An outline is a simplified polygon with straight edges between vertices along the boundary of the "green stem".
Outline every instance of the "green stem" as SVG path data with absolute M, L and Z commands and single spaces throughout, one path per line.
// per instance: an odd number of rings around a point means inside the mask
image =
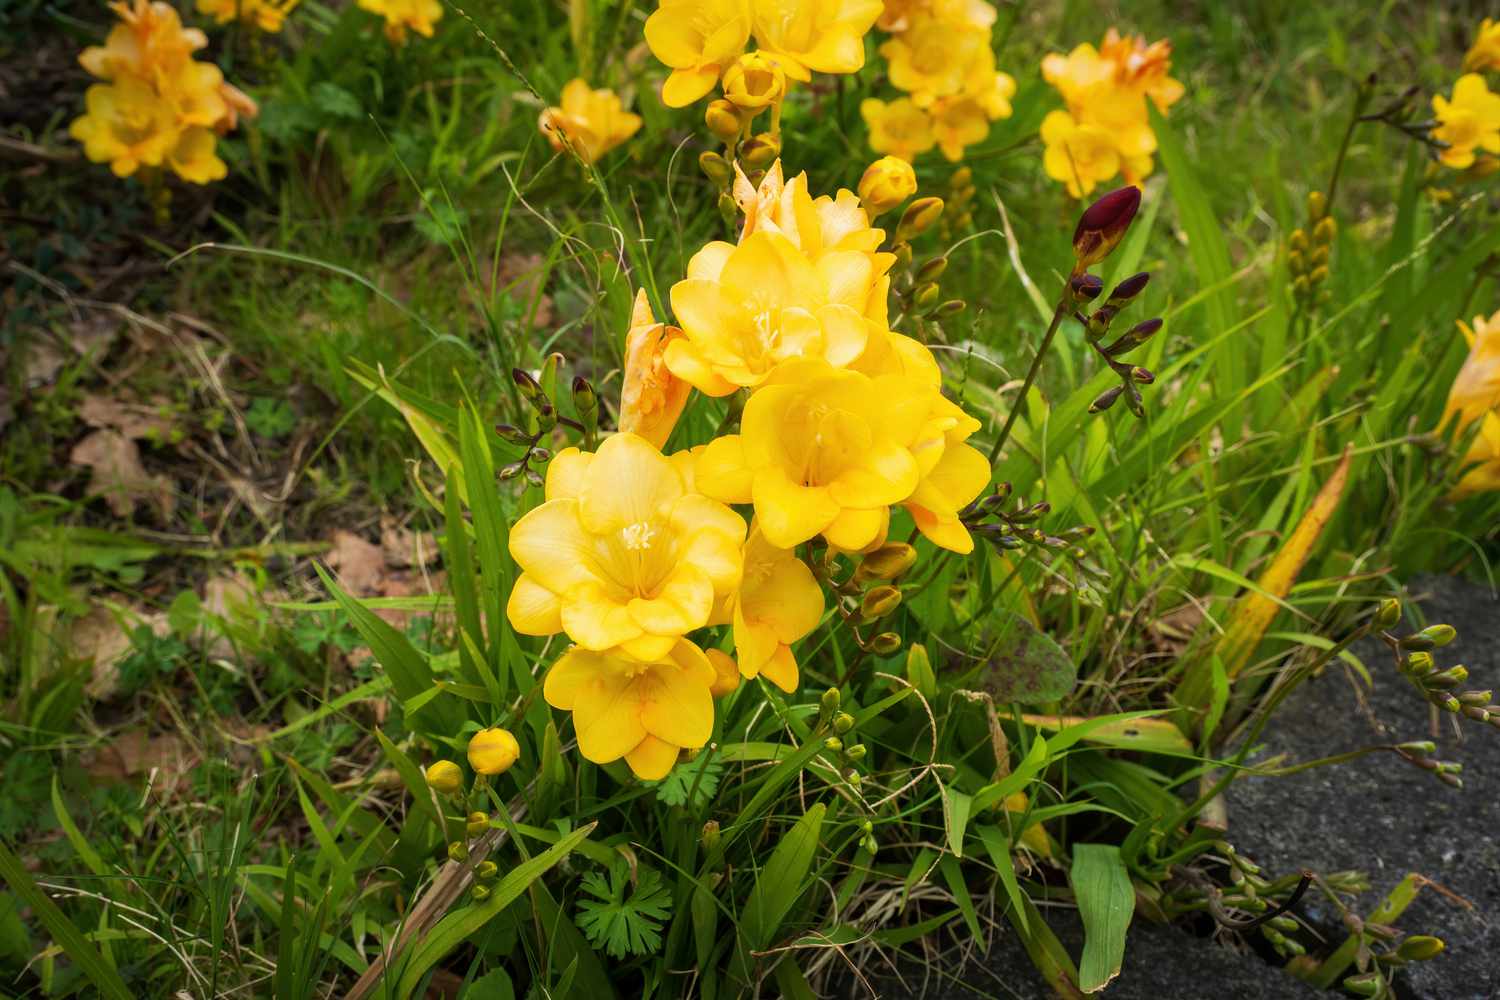
M 989 455 L 989 462 L 993 466 L 998 459 L 1001 450 L 1008 438 L 1041 368 L 1042 363 L 1047 353 L 1070 303 L 1070 293 L 1066 284 L 1055 309 L 1051 321 L 1030 367 L 1015 403 L 1011 410 L 1006 422 L 992 446 Z

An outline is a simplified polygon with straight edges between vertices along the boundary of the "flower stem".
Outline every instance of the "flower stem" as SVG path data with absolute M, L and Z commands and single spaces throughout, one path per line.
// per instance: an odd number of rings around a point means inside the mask
M 1012 408 L 1008 418 L 991 448 L 988 460 L 993 467 L 1003 446 L 1007 440 L 1040 370 L 1042 362 L 1049 349 L 1063 318 L 1066 314 L 1070 299 L 1069 288 L 1065 285 L 1061 296 L 1054 310 L 1051 321 L 1026 376 L 1015 404 Z

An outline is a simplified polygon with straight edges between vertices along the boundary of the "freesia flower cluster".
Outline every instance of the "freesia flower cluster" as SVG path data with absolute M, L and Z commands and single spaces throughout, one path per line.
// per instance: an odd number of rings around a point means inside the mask
M 562 89 L 560 105 L 547 108 L 539 118 L 539 128 L 555 151 L 562 152 L 570 145 L 573 151 L 584 163 L 592 164 L 635 134 L 643 124 L 640 116 L 626 111 L 620 97 L 610 89 L 592 89 L 584 79 L 574 78 Z
M 1460 434 L 1471 432 L 1476 420 L 1480 425 L 1460 463 L 1470 467 L 1461 478 L 1452 495 L 1454 499 L 1485 491 L 1500 490 L 1500 310 L 1487 318 L 1475 316 L 1472 326 L 1459 321 L 1458 325 L 1470 348 L 1470 352 L 1450 388 L 1441 423 Z
M 857 72 L 865 62 L 863 38 L 882 11 L 881 0 L 663 0 L 645 23 L 645 38 L 651 52 L 672 71 L 663 85 L 662 99 L 670 107 L 686 107 L 708 94 L 722 81 L 726 95 L 733 99 L 736 94 L 763 105 L 771 103 L 770 87 L 777 86 L 784 92 L 785 80 L 809 82 L 812 72 L 843 74 Z M 753 37 L 758 50 L 747 55 L 746 50 Z
M 86 93 L 86 114 L 73 122 L 69 133 L 84 145 L 85 155 L 93 162 L 108 163 L 115 174 L 126 178 L 140 170 L 167 167 L 186 181 L 201 184 L 225 177 L 228 168 L 215 152 L 217 137 L 235 128 L 241 116 L 254 117 L 258 107 L 248 96 L 225 81 L 217 65 L 196 61 L 192 54 L 208 44 L 203 31 L 183 26 L 176 10 L 163 0 L 122 0 L 111 7 L 119 19 L 104 45 L 88 47 L 79 57 L 83 68 L 104 82 L 90 87 Z
M 871 97 L 862 102 L 861 113 L 869 129 L 872 149 L 908 160 L 936 146 L 949 161 L 961 160 L 967 147 L 987 139 L 991 122 L 1011 116 L 1016 80 L 997 68 L 990 37 L 997 10 L 984 0 L 887 0 L 877 25 L 892 36 L 879 47 L 891 83 L 907 95 L 889 102 Z
M 599 764 L 622 759 L 642 778 L 662 778 L 685 748 L 703 747 L 713 730 L 713 698 L 760 674 L 789 693 L 800 683 L 794 644 L 816 628 L 826 610 L 822 590 L 808 560 L 815 545 L 865 557 L 865 569 L 910 567 L 910 546 L 886 543 L 893 509 L 904 509 L 920 532 L 938 546 L 967 553 L 974 544 L 958 513 L 990 482 L 990 463 L 966 441 L 981 425 L 942 394 L 939 366 L 925 345 L 889 329 L 886 307 L 895 255 L 881 250 L 885 235 L 852 191 L 814 198 L 804 174 L 785 181 L 779 160 L 755 183 L 737 168 L 733 191 L 743 221 L 736 242 L 710 242 L 695 255 L 669 296 L 678 326 L 657 322 L 642 292 L 627 335 L 619 430 L 591 453 L 570 447 L 551 458 L 543 503 L 520 518 L 509 535 L 510 551 L 521 571 L 508 601 L 512 627 L 527 635 L 566 634 L 573 644 L 547 672 L 543 694 L 552 706 L 572 712 L 580 753 Z M 693 390 L 712 398 L 740 394 L 744 402 L 739 429 L 692 448 L 664 451 Z M 712 626 L 727 626 L 734 656 L 694 637 Z
M 1483 177 L 1500 168 L 1500 95 L 1490 90 L 1483 73 L 1500 71 L 1500 23 L 1487 18 L 1481 24 L 1474 43 L 1464 59 L 1465 74 L 1455 83 L 1451 98 L 1438 94 L 1432 98 L 1435 122 L 1430 135 L 1441 147 L 1438 158 L 1444 166 Z
M 441 19 L 443 12 L 442 0 L 358 0 L 358 6 L 362 9 L 383 17 L 385 21 L 384 31 L 390 42 L 396 45 L 404 44 L 409 30 L 425 37 L 432 37 L 436 23 Z
M 197 0 L 197 8 L 202 14 L 213 17 L 220 26 L 234 20 L 242 21 L 268 33 L 280 33 L 288 15 L 299 4 L 301 0 Z
M 1142 36 L 1123 37 L 1111 27 L 1098 48 L 1085 42 L 1066 55 L 1050 54 L 1041 62 L 1044 79 L 1061 93 L 1067 109 L 1050 112 L 1043 121 L 1040 134 L 1045 145 L 1044 168 L 1049 176 L 1064 183 L 1074 198 L 1087 196 L 1096 186 L 1119 174 L 1129 184 L 1137 184 L 1152 172 L 1157 139 L 1149 124 L 1148 98 L 1163 115 L 1184 94 L 1184 85 L 1169 76 L 1171 43 L 1164 39 L 1148 45 Z

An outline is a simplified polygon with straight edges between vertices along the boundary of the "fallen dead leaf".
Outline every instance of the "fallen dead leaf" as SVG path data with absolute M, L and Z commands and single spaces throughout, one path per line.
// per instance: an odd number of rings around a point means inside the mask
M 67 627 L 66 648 L 70 655 L 91 664 L 90 678 L 85 685 L 85 694 L 97 701 L 108 701 L 117 693 L 119 678 L 119 660 L 131 650 L 131 633 L 143 624 L 159 637 L 167 635 L 170 630 L 166 614 L 148 611 L 103 599 L 92 605 L 87 614 L 70 622 Z
M 438 555 L 438 550 L 434 535 L 430 532 L 415 532 L 400 525 L 393 517 L 383 517 L 381 524 L 381 547 L 387 566 L 402 568 L 432 565 Z
M 96 751 L 87 766 L 88 773 L 98 781 L 122 781 L 142 776 L 151 776 L 153 785 L 165 794 L 172 794 L 185 784 L 188 774 L 198 763 L 196 756 L 182 739 L 174 734 L 150 736 L 144 728 L 128 730 L 117 735 L 113 741 Z
M 171 440 L 176 428 L 164 405 L 130 403 L 103 396 L 90 394 L 84 397 L 79 409 L 80 418 L 91 427 L 116 430 L 128 438 L 166 442 Z
M 326 558 L 328 565 L 335 570 L 343 587 L 357 597 L 375 596 L 381 592 L 381 585 L 386 574 L 384 554 L 381 547 L 373 544 L 351 532 L 341 529 L 334 532 L 332 547 Z
M 75 445 L 70 456 L 72 464 L 90 468 L 91 476 L 85 492 L 87 496 L 102 496 L 117 516 L 127 519 L 134 513 L 137 501 L 147 500 L 157 507 L 164 521 L 169 519 L 175 503 L 170 481 L 164 477 L 148 475 L 142 464 L 139 449 L 133 440 L 116 430 L 102 429 L 89 434 Z

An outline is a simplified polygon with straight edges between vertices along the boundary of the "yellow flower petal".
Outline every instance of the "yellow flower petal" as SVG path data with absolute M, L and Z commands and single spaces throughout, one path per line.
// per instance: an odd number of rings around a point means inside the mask
M 830 524 L 840 513 L 840 506 L 830 497 L 828 488 L 803 486 L 795 483 L 781 469 L 769 468 L 756 471 L 752 485 L 752 495 L 757 517 L 768 540 L 782 548 L 790 548 L 815 536 Z
M 738 504 L 750 503 L 753 475 L 745 460 L 740 435 L 730 435 L 711 440 L 697 456 L 694 470 L 696 485 L 705 495 L 725 503 Z
M 576 499 L 580 495 L 587 471 L 594 458 L 593 453 L 586 453 L 575 447 L 569 447 L 557 452 L 548 465 L 545 483 L 545 496 L 547 500 L 570 498 Z
M 578 502 L 578 522 L 584 530 L 592 534 L 605 534 L 664 517 L 683 492 L 681 480 L 669 461 L 655 448 L 640 436 L 620 432 L 601 443 L 584 479 Z
M 551 635 L 562 631 L 561 606 L 558 595 L 537 583 L 534 578 L 523 572 L 516 580 L 507 604 L 507 618 L 514 629 L 522 634 L 540 636 Z
M 644 780 L 659 780 L 666 777 L 676 764 L 680 754 L 680 747 L 666 742 L 648 734 L 635 748 L 625 755 L 625 760 L 637 778 Z

